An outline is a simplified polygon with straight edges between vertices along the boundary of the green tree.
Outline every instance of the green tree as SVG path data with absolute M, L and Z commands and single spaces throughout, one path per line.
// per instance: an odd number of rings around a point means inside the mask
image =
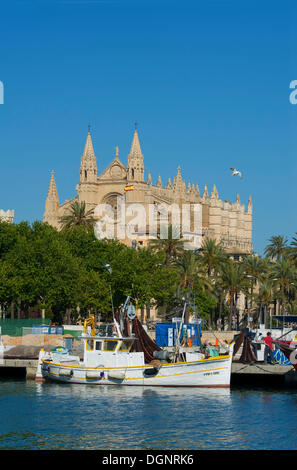
M 263 282 L 268 272 L 268 265 L 267 260 L 263 259 L 258 256 L 249 255 L 243 260 L 243 265 L 247 280 L 247 286 L 248 298 L 250 295 L 250 310 L 253 310 L 254 291 L 257 284 Z M 250 289 L 250 294 L 248 293 Z
M 282 314 L 284 314 L 284 310 L 288 302 L 288 298 L 290 294 L 296 292 L 296 287 L 297 275 L 295 266 L 287 259 L 282 257 L 271 266 L 270 273 L 270 278 L 273 282 L 276 290 L 276 294 L 280 301 L 280 307 Z
M 63 215 L 60 219 L 60 222 L 63 229 L 68 228 L 76 226 L 81 226 L 87 231 L 94 226 L 95 222 L 93 215 L 93 209 L 86 210 L 86 204 L 84 201 L 80 202 L 74 200 L 70 205 L 68 210 L 68 214 Z
M 175 227 L 169 224 L 168 228 L 168 232 L 165 234 L 163 239 L 159 233 L 157 238 L 149 241 L 149 247 L 156 252 L 163 253 L 164 257 L 164 262 L 166 266 L 168 266 L 175 261 L 177 257 L 183 250 L 184 246 L 184 242 L 180 236 L 180 231 Z M 162 235 L 165 229 L 161 227 L 160 231 Z
M 288 242 L 287 238 L 281 235 L 277 235 L 279 236 L 272 236 L 269 240 L 270 243 L 265 247 L 264 253 L 268 258 L 273 259 L 279 260 L 281 257 L 286 251 L 288 247 Z
M 201 248 L 201 263 L 206 267 L 207 271 L 208 277 L 215 274 L 224 263 L 226 262 L 227 258 L 226 254 L 221 244 L 210 238 L 206 238 L 203 242 Z
M 236 310 L 237 298 L 238 294 L 246 289 L 247 284 L 244 267 L 243 263 L 234 263 L 230 259 L 220 266 L 220 281 L 221 285 L 225 291 L 229 293 L 228 299 L 229 307 L 229 328 L 232 329 L 232 317 Z

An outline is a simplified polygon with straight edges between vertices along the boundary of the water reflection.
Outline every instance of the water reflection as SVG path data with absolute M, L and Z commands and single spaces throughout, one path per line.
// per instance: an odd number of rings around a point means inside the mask
M 99 397 L 112 397 L 115 399 L 132 398 L 156 397 L 160 398 L 165 397 L 174 397 L 175 400 L 194 399 L 202 399 L 207 400 L 211 399 L 222 400 L 230 399 L 231 393 L 230 389 L 226 388 L 212 388 L 208 389 L 204 388 L 186 388 L 135 386 L 118 386 L 114 385 L 106 386 L 88 386 L 81 384 L 74 384 L 36 383 L 31 382 L 31 385 L 36 388 L 36 392 L 39 396 L 50 394 L 57 397 L 61 396 L 65 397 L 65 394 L 86 399 L 96 399 Z
M 279 448 L 280 443 L 288 449 L 296 449 L 297 416 L 296 393 L 292 391 L 285 392 L 269 390 L 169 388 L 141 387 L 69 385 L 65 384 L 0 381 L 0 449 L 182 449 L 268 449 Z

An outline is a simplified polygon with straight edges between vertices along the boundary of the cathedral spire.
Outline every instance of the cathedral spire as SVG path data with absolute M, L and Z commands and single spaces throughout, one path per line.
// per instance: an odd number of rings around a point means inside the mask
M 90 129 L 90 125 L 89 128 L 85 145 L 83 154 L 83 158 L 96 158 L 94 152 L 91 136 Z
M 141 150 L 137 129 L 135 128 L 132 142 L 129 156 L 140 157 L 144 158 L 143 157 Z
M 81 158 L 80 177 L 80 182 L 96 182 L 97 178 L 97 163 L 96 158 L 93 147 L 91 135 L 90 130 L 90 125 L 89 127 L 85 145 L 83 154 Z
M 127 167 L 128 171 L 128 179 L 136 181 L 144 181 L 144 160 L 140 145 L 138 134 L 136 127 L 135 128 L 133 138 L 129 155 L 128 156 L 128 163 Z
M 55 224 L 58 219 L 59 200 L 57 190 L 56 184 L 54 176 L 54 171 L 52 171 L 46 200 L 45 205 L 45 213 L 44 211 L 43 221 L 51 224 Z
M 54 172 L 52 169 L 51 176 L 51 177 L 47 195 L 47 199 L 53 201 L 57 201 L 59 204 L 59 201 L 56 184 L 54 176 Z

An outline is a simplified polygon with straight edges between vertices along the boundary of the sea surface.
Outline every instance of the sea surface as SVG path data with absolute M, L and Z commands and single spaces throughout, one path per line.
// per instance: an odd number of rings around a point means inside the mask
M 0 378 L 0 449 L 48 450 L 61 449 L 96 450 L 135 449 L 147 450 L 170 449 L 212 450 L 224 449 L 229 450 L 238 449 L 243 450 L 262 449 L 297 450 L 297 390 L 285 390 L 242 388 L 220 389 L 189 389 L 110 386 L 106 387 L 47 383 L 41 384 L 20 379 L 8 379 Z

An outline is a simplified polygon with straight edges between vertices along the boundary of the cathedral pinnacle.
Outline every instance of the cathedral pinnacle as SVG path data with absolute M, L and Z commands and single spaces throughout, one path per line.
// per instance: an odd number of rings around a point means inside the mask
M 51 177 L 45 204 L 45 210 L 43 218 L 43 222 L 54 223 L 57 221 L 57 213 L 59 206 L 59 200 L 54 175 L 54 171 L 51 172 Z
M 137 129 L 135 128 L 132 142 L 130 152 L 129 157 L 143 157 L 141 150 L 138 134 Z
M 160 174 L 159 173 L 158 180 L 156 186 L 158 187 L 162 187 L 162 183 Z
M 137 129 L 135 128 L 132 142 L 130 152 L 128 156 L 128 167 L 127 165 L 128 173 L 128 179 L 132 181 L 132 180 L 139 181 L 144 181 L 144 162 L 143 155 L 141 151 L 139 139 Z
M 149 172 L 147 182 L 147 183 L 150 187 L 152 185 L 152 181 L 151 172 Z
M 183 182 L 182 183 L 181 168 L 182 167 L 178 166 L 177 171 L 176 182 L 176 186 L 181 187 Z
M 203 195 L 203 197 L 204 199 L 209 197 L 207 186 L 205 183 L 205 185 Z
M 48 190 L 47 199 L 55 201 L 59 201 L 58 196 L 56 184 L 54 176 L 54 172 L 52 169 L 50 182 Z
M 251 210 L 252 208 L 252 199 L 250 194 L 248 202 L 248 209 Z
M 218 198 L 218 192 L 215 184 L 214 183 L 213 189 L 211 195 L 212 198 Z
M 96 158 L 94 152 L 91 136 L 90 129 L 90 125 L 89 127 L 86 141 L 82 158 Z
M 83 154 L 81 158 L 80 177 L 80 182 L 96 182 L 97 176 L 97 163 L 96 158 L 93 147 L 90 130 L 90 125 L 89 127 L 85 145 Z

